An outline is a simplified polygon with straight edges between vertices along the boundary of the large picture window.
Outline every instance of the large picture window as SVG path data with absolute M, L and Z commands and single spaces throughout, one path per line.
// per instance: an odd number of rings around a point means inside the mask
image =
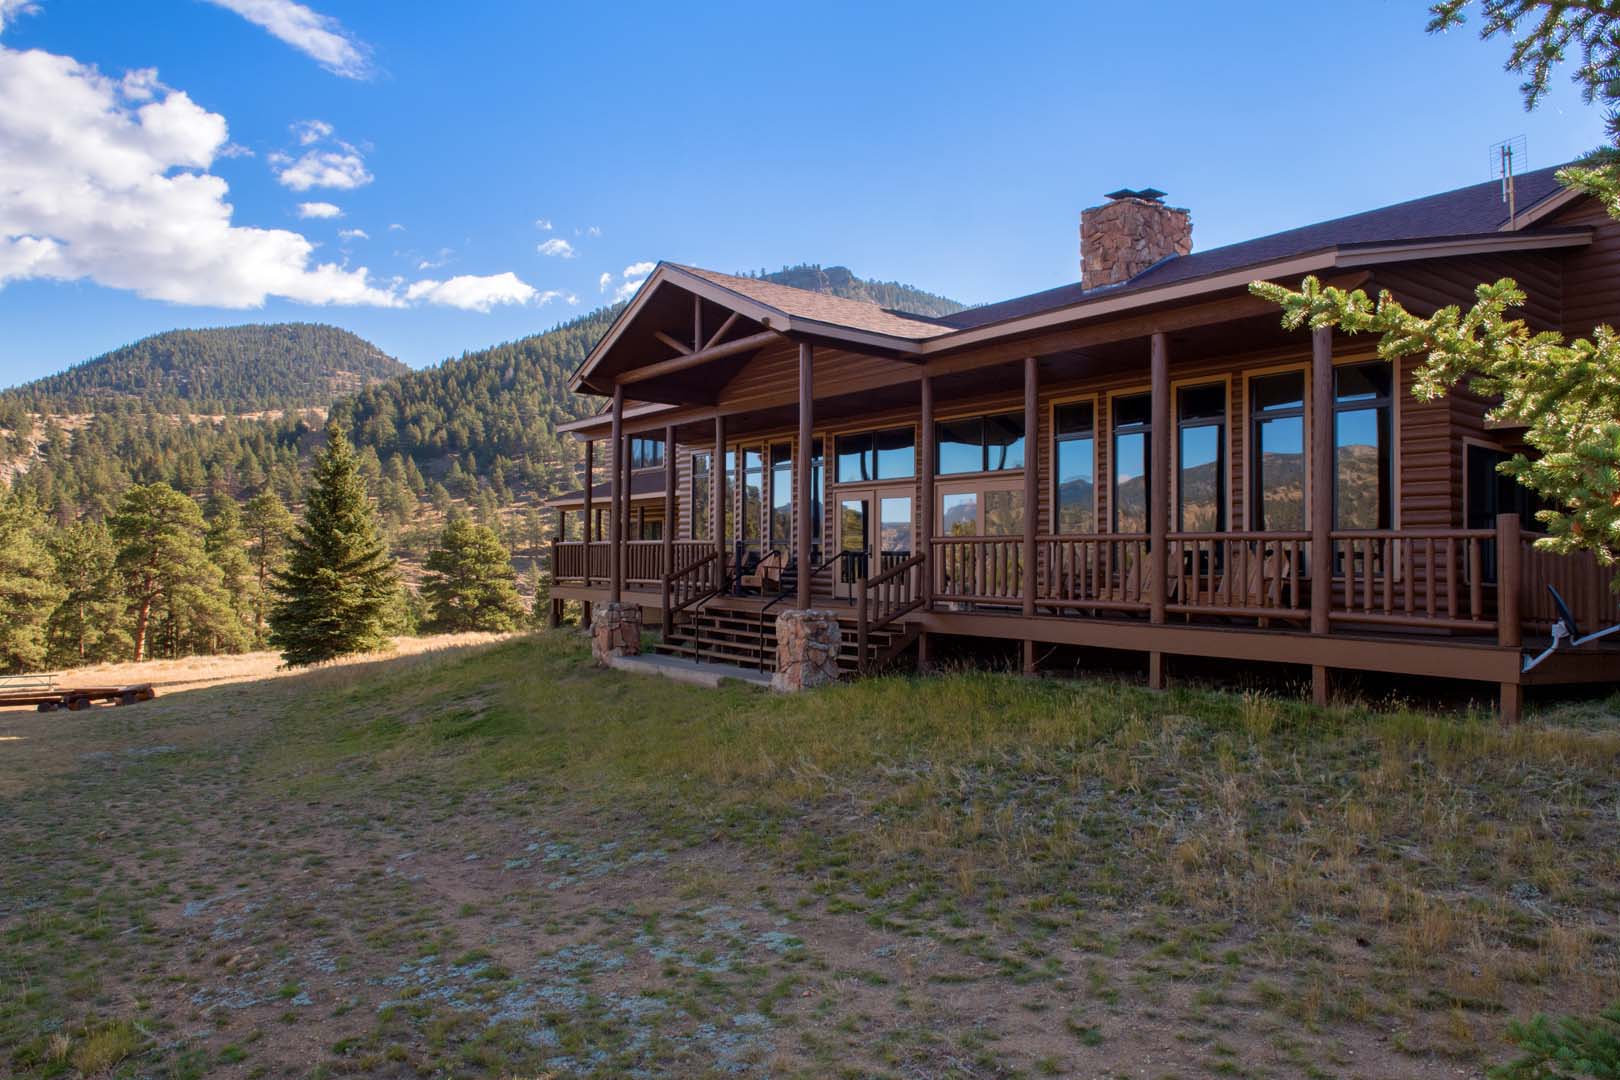
M 629 457 L 632 470 L 662 466 L 664 459 L 664 445 L 662 440 L 638 437 L 634 437 L 629 440 Z
M 915 474 L 915 439 L 913 430 L 908 427 L 838 436 L 835 442 L 837 480 L 840 484 L 912 478 Z
M 770 450 L 771 489 L 770 494 L 769 543 L 772 548 L 787 548 L 792 542 L 793 453 L 791 444 L 774 444 Z
M 1223 383 L 1180 388 L 1177 395 L 1177 422 L 1178 426 L 1176 527 L 1179 531 L 1196 532 L 1222 531 L 1225 527 L 1225 475 L 1226 387 Z
M 1149 529 L 1151 404 L 1149 394 L 1140 394 L 1116 398 L 1113 403 L 1113 447 L 1112 518 L 1114 531 L 1122 533 L 1145 533 Z
M 1095 502 L 1095 407 L 1089 402 L 1057 405 L 1053 413 L 1056 531 L 1061 534 L 1091 533 L 1096 529 Z
M 1305 376 L 1301 370 L 1257 377 L 1250 381 L 1250 483 L 1253 527 L 1259 530 L 1296 531 L 1306 528 L 1304 491 L 1306 471 L 1304 417 L 1305 413 Z
M 743 480 L 742 539 L 749 550 L 758 550 L 761 538 L 764 472 L 763 453 L 760 448 L 748 448 L 743 451 L 744 473 Z
M 1391 368 L 1385 362 L 1341 366 L 1335 369 L 1334 431 L 1335 462 L 1335 527 L 1341 529 L 1385 529 L 1391 526 L 1392 455 L 1391 450 Z
M 1019 412 L 942 422 L 936 425 L 937 475 L 949 475 L 1022 469 L 1024 465 L 1024 450 L 1025 438 L 1023 416 Z
M 690 538 L 694 540 L 712 540 L 712 452 L 701 452 L 692 454 L 690 484 Z

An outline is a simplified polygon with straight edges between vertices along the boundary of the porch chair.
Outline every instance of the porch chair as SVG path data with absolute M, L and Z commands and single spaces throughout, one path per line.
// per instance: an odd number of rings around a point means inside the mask
M 763 556 L 751 555 L 752 565 L 741 574 L 740 581 L 742 587 L 756 589 L 762 593 L 769 587 L 779 591 L 781 578 L 785 563 L 785 556 L 781 550 L 773 549 Z

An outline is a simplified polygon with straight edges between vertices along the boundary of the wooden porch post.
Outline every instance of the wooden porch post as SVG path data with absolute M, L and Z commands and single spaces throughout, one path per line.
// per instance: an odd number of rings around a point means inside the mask
M 1522 573 L 1521 523 L 1518 515 L 1505 513 L 1497 517 L 1497 612 L 1499 645 L 1517 650 L 1522 644 L 1520 601 Z M 1516 683 L 1501 683 L 1499 718 L 1502 723 L 1516 723 L 1522 718 L 1523 686 Z
M 1333 556 L 1331 535 L 1334 515 L 1334 444 L 1332 338 L 1332 328 L 1319 328 L 1312 331 L 1312 380 L 1309 419 L 1311 434 L 1310 474 L 1310 529 L 1311 634 L 1326 635 L 1330 632 L 1330 614 L 1333 585 Z M 1313 702 L 1319 706 L 1327 705 L 1330 697 L 1329 674 L 1326 665 L 1314 665 L 1312 670 Z
M 632 436 L 626 435 L 621 438 L 621 456 L 615 460 L 620 464 L 621 475 L 622 507 L 623 521 L 620 534 L 622 542 L 626 543 L 640 538 L 639 526 L 633 529 L 632 524 L 638 521 L 636 514 L 637 509 L 633 503 L 631 445 L 633 441 Z M 622 565 L 622 569 L 629 569 Z
M 628 503 L 623 483 L 624 443 L 622 431 L 623 385 L 615 385 L 611 409 L 611 439 L 613 450 L 610 479 L 610 513 L 608 542 L 610 549 L 610 602 L 616 604 L 622 602 L 623 572 L 622 532 L 624 506 Z
M 1024 359 L 1024 412 L 1025 452 L 1023 494 L 1024 501 L 1022 589 L 1022 614 L 1031 619 L 1036 611 L 1037 542 L 1039 519 L 1039 485 L 1038 481 L 1040 448 L 1038 396 L 1038 360 L 1030 355 Z M 1023 643 L 1023 667 L 1025 674 L 1035 674 L 1035 641 L 1027 637 Z
M 594 485 L 594 456 L 595 440 L 586 440 L 584 458 L 584 496 L 583 509 L 584 519 L 583 534 L 585 564 L 584 583 L 588 589 L 591 585 L 591 544 L 594 538 L 594 518 L 592 489 Z
M 662 530 L 663 556 L 662 638 L 666 641 L 670 638 L 673 627 L 669 578 L 677 568 L 674 564 L 674 542 L 676 507 L 676 453 L 675 430 L 674 425 L 666 425 L 664 435 L 665 492 L 664 509 L 664 521 Z
M 725 517 L 724 499 L 726 490 L 725 453 L 726 431 L 725 417 L 717 412 L 715 418 L 713 458 L 710 471 L 711 493 L 710 505 L 712 534 L 717 554 L 713 583 L 716 590 L 723 590 L 726 562 L 726 547 L 723 533 Z
M 798 567 L 797 578 L 797 606 L 801 611 L 812 607 L 812 588 L 811 559 L 812 537 L 810 508 L 812 479 L 811 462 L 813 418 L 813 345 L 801 342 L 799 346 L 798 387 L 799 430 L 796 462 L 797 482 L 796 558 Z
M 1171 408 L 1166 334 L 1157 331 L 1151 338 L 1150 374 L 1151 384 L 1151 439 L 1148 474 L 1146 478 L 1150 507 L 1149 567 L 1151 576 L 1150 605 L 1150 622 L 1157 625 L 1165 623 L 1169 564 L 1167 555 L 1170 487 Z M 1154 649 L 1149 656 L 1148 684 L 1151 689 L 1164 689 L 1163 653 Z
M 918 530 L 918 552 L 924 556 L 923 571 L 920 590 L 924 611 L 931 611 L 935 571 L 932 556 L 932 544 L 934 529 L 934 481 L 936 469 L 934 388 L 931 375 L 924 369 L 920 382 L 920 399 L 921 467 L 919 487 Z M 918 635 L 918 668 L 925 671 L 928 666 L 928 636 L 926 630 Z

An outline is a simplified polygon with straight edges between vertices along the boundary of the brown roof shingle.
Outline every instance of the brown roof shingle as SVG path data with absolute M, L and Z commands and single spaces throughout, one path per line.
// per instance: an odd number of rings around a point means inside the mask
M 750 278 L 672 263 L 672 267 L 701 278 L 715 285 L 770 307 L 790 316 L 898 337 L 920 340 L 948 332 L 951 328 L 921 317 L 892 311 L 870 303 Z

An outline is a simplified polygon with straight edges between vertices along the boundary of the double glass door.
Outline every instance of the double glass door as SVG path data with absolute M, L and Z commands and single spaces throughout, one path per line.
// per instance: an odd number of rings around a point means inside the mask
M 847 582 L 870 576 L 891 564 L 912 555 L 914 540 L 913 497 L 908 493 L 878 489 L 843 489 L 838 492 L 837 543 L 841 555 L 838 581 Z

